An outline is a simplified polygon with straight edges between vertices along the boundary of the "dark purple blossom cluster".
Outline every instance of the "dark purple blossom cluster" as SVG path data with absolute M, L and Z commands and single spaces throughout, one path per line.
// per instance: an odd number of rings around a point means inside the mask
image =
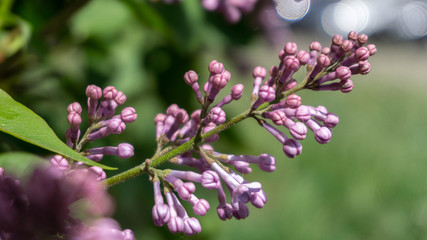
M 121 230 L 117 222 L 108 217 L 99 219 L 99 216 L 109 216 L 112 212 L 113 206 L 111 197 L 107 194 L 103 186 L 96 180 L 97 176 L 88 171 L 74 170 L 65 175 L 54 167 L 36 169 L 26 182 L 21 181 L 5 174 L 4 170 L 0 168 L 0 240 L 15 240 L 32 239 L 36 240 L 53 239 L 66 239 L 77 240 L 88 239 L 134 240 L 132 230 Z M 81 221 L 73 217 L 77 213 L 70 210 L 74 204 L 81 204 L 78 206 L 85 206 L 86 220 L 93 221 L 90 226 L 83 225 Z
M 231 23 L 237 23 L 241 18 L 243 14 L 249 13 L 253 11 L 258 0 L 202 0 L 202 6 L 208 11 L 215 11 L 223 13 L 224 17 Z M 183 0 L 163 0 L 163 2 L 170 4 L 182 1 Z
M 69 114 L 67 119 L 71 127 L 66 132 L 66 141 L 68 146 L 74 149 L 93 161 L 100 161 L 106 155 L 115 155 L 124 159 L 131 158 L 134 154 L 134 149 L 132 145 L 128 143 L 120 143 L 117 147 L 111 146 L 99 147 L 82 150 L 84 144 L 106 137 L 112 134 L 122 134 L 126 128 L 126 124 L 136 121 L 137 115 L 135 109 L 131 107 L 127 107 L 122 110 L 120 114 L 114 115 L 117 107 L 124 104 L 126 100 L 126 95 L 111 86 L 102 89 L 94 85 L 89 85 L 86 89 L 88 111 L 87 115 L 89 126 L 81 140 L 80 137 L 81 132 L 79 127 L 82 121 L 81 115 L 82 111 L 81 105 L 77 102 L 70 104 L 67 109 Z M 56 155 L 51 161 L 53 165 L 57 166 L 65 170 L 70 167 L 75 166 L 68 166 L 68 160 Z M 92 171 L 98 172 L 101 180 L 105 179 L 105 173 L 100 167 L 91 167 Z M 82 163 L 76 163 L 77 166 Z
M 353 87 L 350 77 L 355 74 L 367 74 L 370 70 L 368 58 L 377 51 L 374 45 L 363 46 L 367 41 L 367 36 L 363 34 L 359 35 L 355 32 L 350 32 L 346 41 L 339 35 L 334 36 L 330 47 L 321 48 L 320 42 L 311 43 L 309 52 L 302 50 L 298 51 L 296 43 L 287 43 L 279 54 L 280 64 L 271 68 L 269 77 L 264 81 L 268 73 L 263 67 L 256 67 L 253 72 L 254 81 L 251 106 L 246 112 L 228 121 L 222 107 L 234 100 L 239 100 L 243 91 L 243 85 L 237 84 L 231 88 L 231 93 L 214 104 L 219 92 L 224 89 L 231 76 L 221 63 L 215 60 L 210 63 L 208 68 L 210 73 L 208 80 L 203 86 L 203 95 L 200 89 L 197 72 L 191 71 L 184 74 L 184 81 L 191 86 L 201 107 L 189 116 L 187 112 L 174 104 L 167 109 L 166 114 L 158 114 L 154 121 L 156 125 L 158 148 L 155 156 L 162 155 L 167 151 L 190 141 L 194 144 L 191 149 L 170 159 L 171 163 L 192 167 L 197 171 L 159 170 L 152 167 L 147 168 L 154 185 L 155 204 L 152 213 L 154 223 L 159 226 L 166 224 L 172 233 L 182 232 L 187 235 L 192 235 L 201 231 L 201 226 L 197 219 L 189 216 L 179 200 L 186 201 L 192 204 L 195 215 L 204 216 L 211 206 L 206 200 L 195 197 L 195 183 L 201 184 L 204 188 L 217 190 L 218 196 L 217 215 L 223 220 L 234 218 L 243 219 L 249 215 L 248 202 L 258 208 L 262 208 L 268 199 L 259 182 L 249 182 L 238 173 L 247 174 L 252 171 L 250 164 L 256 164 L 264 172 L 271 172 L 276 169 L 274 157 L 265 153 L 258 156 L 225 154 L 215 151 L 211 143 L 218 140 L 219 126 L 225 126 L 224 129 L 246 118 L 253 118 L 283 144 L 283 150 L 286 156 L 292 158 L 302 153 L 302 146 L 299 140 L 305 139 L 308 129 L 312 131 L 316 140 L 322 144 L 330 142 L 333 127 L 338 124 L 339 118 L 322 106 L 314 107 L 301 104 L 301 97 L 293 93 L 301 89 L 351 91 Z M 299 83 L 292 76 L 304 65 L 307 70 L 306 78 Z M 289 131 L 288 135 L 272 125 L 283 126 Z M 223 189 L 227 189 L 232 201 L 227 202 L 227 192 Z M 166 198 L 166 204 L 163 198 L 161 184 Z M 234 170 L 227 166 L 233 166 Z

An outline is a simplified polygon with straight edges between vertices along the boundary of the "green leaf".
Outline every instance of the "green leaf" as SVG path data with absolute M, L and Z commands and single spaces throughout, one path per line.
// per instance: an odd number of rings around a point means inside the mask
M 101 167 L 101 168 L 109 170 L 114 170 L 117 168 L 114 168 L 100 164 L 88 159 L 71 149 L 56 136 L 54 132 L 42 118 L 26 107 L 9 96 L 9 95 L 0 88 L 0 130 L 22 140 L 45 149 L 84 163 L 88 165 Z
M 48 165 L 48 161 L 36 155 L 26 152 L 9 152 L 0 154 L 0 167 L 3 167 L 5 170 L 5 174 L 10 174 L 15 177 L 21 179 L 31 174 L 34 168 Z

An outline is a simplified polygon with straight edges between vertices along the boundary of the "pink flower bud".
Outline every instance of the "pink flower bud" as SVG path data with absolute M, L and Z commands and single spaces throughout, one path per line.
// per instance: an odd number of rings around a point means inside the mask
M 320 52 L 322 47 L 321 48 L 321 44 L 319 42 L 315 41 L 313 42 L 311 42 L 309 47 L 310 51 L 315 51 Z
M 340 85 L 341 89 L 340 87 L 341 92 L 346 93 L 350 92 L 350 90 L 351 92 L 354 86 L 352 80 L 348 79 L 349 80 L 342 80 L 340 83 Z
M 294 109 L 299 107 L 301 104 L 301 97 L 295 94 L 293 94 L 289 95 L 286 99 L 286 103 L 287 107 Z
M 262 79 L 264 79 L 266 76 L 266 69 L 262 67 L 258 66 L 254 68 L 253 72 L 253 76 L 254 78 L 258 77 Z
M 68 169 L 69 163 L 66 158 L 65 158 L 61 155 L 55 155 L 55 156 L 51 158 L 50 163 L 51 167 L 52 167 L 61 171 L 64 171 Z M 1 177 L 1 173 L 0 175 Z
M 97 100 L 102 97 L 102 89 L 99 87 L 95 85 L 88 85 L 86 89 L 86 96 L 89 98 L 95 99 Z
M 348 34 L 348 39 L 351 40 L 356 41 L 358 39 L 358 35 L 356 31 L 350 31 Z
M 238 84 L 234 86 L 233 86 L 231 91 L 231 95 L 233 100 L 239 100 L 241 97 L 243 93 L 244 86 L 242 84 Z
M 125 94 L 123 92 L 119 91 L 118 90 L 116 97 L 114 98 L 115 102 L 119 105 L 123 105 L 126 102 L 127 98 Z
M 304 122 L 310 119 L 311 117 L 309 108 L 307 106 L 303 106 L 303 105 L 299 107 L 296 110 L 295 114 L 298 120 Z
M 125 123 L 129 123 L 133 122 L 137 119 L 137 115 L 135 109 L 131 107 L 126 107 L 121 111 L 121 115 L 120 116 L 123 122 Z
M 287 42 L 284 47 L 285 56 L 290 55 L 294 55 L 297 53 L 298 47 L 297 49 L 297 44 L 293 42 Z
M 132 157 L 134 154 L 134 148 L 131 144 L 127 143 L 122 143 L 118 145 L 117 150 L 117 154 L 120 158 L 125 159 Z
M 336 78 L 343 80 L 349 79 L 351 76 L 351 71 L 348 67 L 344 66 L 341 66 L 336 69 Z
M 302 150 L 302 146 L 297 140 L 293 139 L 287 139 L 284 144 L 283 146 L 283 150 L 286 156 L 290 157 L 288 158 L 293 158 L 297 155 L 301 154 Z
M 191 70 L 187 72 L 186 72 L 184 76 L 185 83 L 191 86 L 192 85 L 198 81 L 198 76 L 196 72 L 192 70 Z
M 67 107 L 67 110 L 69 113 L 74 112 L 80 114 L 81 114 L 82 110 L 81 105 L 77 102 L 75 102 L 71 104 Z
M 224 72 L 224 68 L 223 64 L 215 60 L 214 60 L 212 61 L 211 61 L 208 68 L 210 73 L 213 75 L 218 74 L 220 74 Z
M 104 88 L 103 93 L 104 98 L 107 99 L 113 99 L 117 96 L 118 92 L 115 87 L 111 86 L 107 86 L 109 87 Z
M 93 177 L 94 175 L 97 181 L 101 181 L 106 179 L 106 174 L 102 168 L 95 166 L 93 166 L 88 169 L 88 174 L 93 174 Z

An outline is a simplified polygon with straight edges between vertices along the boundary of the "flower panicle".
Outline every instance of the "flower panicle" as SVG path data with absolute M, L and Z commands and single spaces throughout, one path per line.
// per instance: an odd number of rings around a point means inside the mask
M 350 32 L 345 41 L 342 36 L 336 35 L 332 38 L 331 45 L 323 48 L 320 43 L 315 41 L 310 44 L 308 51 L 299 50 L 297 44 L 292 42 L 287 43 L 279 53 L 280 64 L 271 67 L 269 71 L 259 65 L 252 71 L 253 85 L 249 109 L 237 117 L 228 121 L 224 106 L 242 98 L 244 88 L 242 84 L 233 85 L 231 93 L 217 101 L 218 94 L 226 88 L 231 76 L 222 63 L 215 60 L 211 61 L 208 67 L 209 73 L 206 83 L 201 84 L 197 72 L 190 70 L 184 74 L 184 80 L 192 89 L 201 107 L 189 115 L 186 111 L 175 104 L 170 105 L 165 113 L 159 114 L 154 118 L 158 148 L 155 156 L 159 156 L 190 141 L 192 147 L 187 151 L 169 158 L 170 163 L 189 167 L 193 170 L 159 170 L 149 166 L 147 171 L 153 181 L 154 193 L 153 222 L 159 226 L 166 225 L 172 233 L 182 232 L 188 236 L 202 231 L 198 220 L 188 215 L 180 201 L 185 201 L 192 205 L 194 214 L 204 216 L 211 206 L 205 199 L 197 197 L 195 191 L 198 184 L 207 189 L 216 190 L 218 198 L 217 213 L 221 221 L 233 218 L 240 220 L 249 216 L 249 203 L 260 209 L 267 203 L 267 196 L 259 182 L 246 180 L 242 175 L 251 173 L 255 164 L 261 171 L 272 172 L 276 170 L 276 158 L 266 153 L 257 156 L 228 154 L 217 152 L 211 144 L 219 139 L 218 132 L 234 124 L 235 119 L 253 118 L 282 144 L 284 154 L 291 159 L 302 153 L 302 142 L 311 131 L 316 141 L 322 145 L 331 141 L 332 130 L 339 122 L 339 117 L 322 106 L 316 107 L 302 104 L 302 98 L 294 93 L 303 89 L 318 91 L 330 90 L 348 93 L 354 88 L 351 76 L 358 74 L 364 75 L 370 72 L 369 57 L 376 53 L 376 47 L 372 44 L 366 45 L 368 39 L 367 35 Z M 306 78 L 300 82 L 295 79 L 295 73 L 306 68 Z

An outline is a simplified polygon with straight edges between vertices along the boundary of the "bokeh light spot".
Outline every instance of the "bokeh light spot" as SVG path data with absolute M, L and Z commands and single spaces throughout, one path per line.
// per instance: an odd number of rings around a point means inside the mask
M 290 20 L 299 20 L 303 18 L 308 12 L 310 7 L 310 0 L 274 0 L 276 4 L 276 10 L 279 16 L 285 19 Z

